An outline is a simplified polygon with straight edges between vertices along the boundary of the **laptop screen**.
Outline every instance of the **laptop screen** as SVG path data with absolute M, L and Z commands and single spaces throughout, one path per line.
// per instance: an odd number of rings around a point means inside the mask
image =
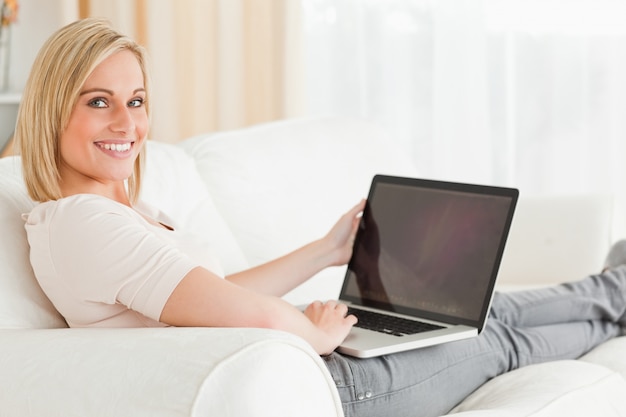
M 515 189 L 383 176 L 374 177 L 355 243 L 353 255 L 349 265 L 340 298 L 357 304 L 436 320 L 476 326 L 480 328 L 487 314 L 492 293 L 518 195 Z

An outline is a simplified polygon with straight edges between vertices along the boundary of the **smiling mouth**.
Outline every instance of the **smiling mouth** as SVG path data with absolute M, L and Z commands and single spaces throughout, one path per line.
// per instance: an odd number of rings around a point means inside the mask
M 96 143 L 96 145 L 102 149 L 110 151 L 121 152 L 127 152 L 131 149 L 134 142 L 128 142 L 126 143 Z

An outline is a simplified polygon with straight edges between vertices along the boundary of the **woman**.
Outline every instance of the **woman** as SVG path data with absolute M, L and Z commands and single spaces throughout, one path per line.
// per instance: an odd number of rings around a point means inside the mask
M 66 26 L 53 35 L 39 53 L 25 89 L 15 134 L 22 154 L 24 176 L 30 196 L 39 203 L 25 219 L 33 269 L 42 288 L 71 327 L 215 326 L 275 328 L 303 337 L 323 357 L 337 384 L 346 416 L 427 416 L 444 414 L 476 388 L 496 375 L 531 363 L 577 357 L 621 332 L 626 308 L 626 267 L 619 266 L 626 257 L 621 246 L 611 252 L 607 271 L 579 282 L 537 291 L 496 295 L 486 329 L 474 339 L 370 359 L 354 359 L 333 352 L 356 321 L 343 304 L 314 302 L 303 313 L 279 298 L 325 267 L 347 263 L 364 201 L 342 216 L 326 236 L 274 261 L 224 278 L 205 244 L 192 245 L 165 215 L 139 201 L 143 148 L 148 129 L 150 90 L 143 49 L 99 19 L 86 19 Z

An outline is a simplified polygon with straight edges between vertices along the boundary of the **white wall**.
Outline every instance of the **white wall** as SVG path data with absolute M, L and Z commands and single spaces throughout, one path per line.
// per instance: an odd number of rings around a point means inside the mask
M 33 62 L 40 48 L 48 37 L 56 30 L 66 24 L 78 18 L 78 11 L 77 0 L 20 0 L 20 6 L 18 20 L 12 27 L 10 75 L 9 86 L 11 91 L 20 92 L 24 87 Z

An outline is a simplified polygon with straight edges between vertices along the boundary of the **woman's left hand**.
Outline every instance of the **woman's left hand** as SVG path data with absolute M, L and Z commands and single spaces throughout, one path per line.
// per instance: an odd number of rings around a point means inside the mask
M 349 261 L 352 254 L 353 246 L 361 215 L 365 207 L 366 201 L 367 200 L 363 199 L 349 211 L 342 216 L 324 238 L 331 247 L 336 255 L 334 265 L 344 265 Z

